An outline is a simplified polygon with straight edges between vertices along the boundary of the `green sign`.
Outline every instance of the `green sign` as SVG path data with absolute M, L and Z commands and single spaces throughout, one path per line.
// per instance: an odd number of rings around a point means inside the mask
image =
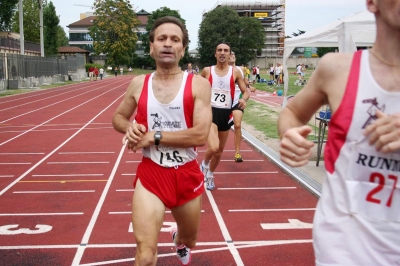
M 311 58 L 312 56 L 312 47 L 305 47 L 304 50 L 304 57 L 307 58 Z

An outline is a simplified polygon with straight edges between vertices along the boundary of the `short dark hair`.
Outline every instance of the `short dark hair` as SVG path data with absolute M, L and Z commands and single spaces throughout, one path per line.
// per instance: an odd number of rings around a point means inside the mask
M 161 25 L 167 23 L 171 23 L 176 25 L 180 27 L 183 34 L 182 43 L 184 47 L 187 47 L 189 41 L 188 32 L 185 26 L 180 19 L 177 18 L 172 16 L 167 16 L 159 18 L 155 21 L 149 35 L 149 41 L 152 43 L 154 43 L 155 30 Z
M 229 43 L 225 42 L 221 42 L 219 43 L 218 43 L 215 49 L 221 44 L 224 44 L 228 46 L 230 50 L 230 55 L 232 51 L 231 45 Z

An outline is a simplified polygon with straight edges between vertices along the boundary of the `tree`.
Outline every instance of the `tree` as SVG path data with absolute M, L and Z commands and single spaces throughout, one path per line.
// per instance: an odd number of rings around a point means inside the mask
M 24 37 L 25 41 L 28 41 L 36 43 L 40 43 L 40 26 L 39 9 L 38 0 L 23 0 L 23 15 Z M 12 31 L 20 33 L 19 24 L 19 11 L 16 11 L 12 19 Z
M 142 35 L 141 39 L 145 54 L 147 54 L 150 52 L 149 35 L 150 32 L 156 20 L 162 17 L 168 16 L 172 16 L 177 18 L 181 20 L 184 25 L 186 26 L 186 21 L 180 16 L 179 12 L 175 10 L 171 10 L 170 8 L 166 7 L 162 7 L 152 12 L 152 13 L 148 18 L 148 22 L 146 26 L 146 33 Z M 186 47 L 185 54 L 181 61 L 183 64 L 190 62 L 190 56 L 188 52 L 188 47 Z M 150 62 L 154 62 L 153 58 Z
M 317 50 L 318 57 L 320 57 L 320 58 L 327 53 L 331 52 L 335 52 L 336 50 L 337 49 L 339 48 L 335 47 L 318 47 Z
M 58 47 L 67 46 L 68 46 L 69 40 L 69 39 L 66 34 L 62 26 L 58 25 L 57 28 L 57 39 Z
M 60 22 L 59 18 L 56 13 L 55 8 L 52 2 L 50 0 L 50 3 L 44 8 L 43 13 L 44 35 L 44 48 L 45 54 L 46 56 L 57 55 L 59 45 L 57 36 L 59 23 Z
M 93 45 L 96 54 L 107 54 L 107 63 L 111 65 L 128 64 L 133 57 L 138 37 L 135 30 L 139 23 L 135 13 L 133 10 L 129 0 L 95 0 L 93 8 L 95 10 L 94 15 L 96 16 L 93 21 L 93 25 L 89 29 L 89 33 L 93 39 Z
M 0 2 L 0 31 L 9 31 L 11 28 L 12 19 L 13 15 L 17 8 L 18 0 L 3 0 L 1 1 Z
M 239 17 L 236 11 L 235 11 L 229 7 L 219 7 L 206 14 L 205 18 L 200 25 L 199 34 L 199 48 L 200 60 L 203 65 L 211 65 L 215 64 L 215 47 L 222 42 L 226 42 L 231 45 L 231 49 L 235 52 L 238 64 L 247 62 L 254 58 L 257 52 L 263 48 L 265 44 L 265 36 L 264 29 L 260 22 L 256 18 L 244 17 Z

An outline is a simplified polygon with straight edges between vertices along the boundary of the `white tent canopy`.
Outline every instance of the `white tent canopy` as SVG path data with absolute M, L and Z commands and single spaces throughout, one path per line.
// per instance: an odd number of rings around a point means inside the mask
M 294 38 L 286 38 L 285 40 L 283 60 L 284 72 L 284 89 L 285 93 L 284 106 L 286 103 L 286 93 L 288 89 L 288 83 L 289 79 L 286 61 L 296 47 L 339 47 L 339 52 L 348 53 L 352 53 L 357 50 L 357 46 L 362 47 L 374 45 L 376 34 L 375 15 L 367 10 L 365 10 L 334 22 L 311 31 Z

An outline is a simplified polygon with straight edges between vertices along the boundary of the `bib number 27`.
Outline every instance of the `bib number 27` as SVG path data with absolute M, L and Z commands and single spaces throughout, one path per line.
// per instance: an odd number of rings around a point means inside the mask
M 387 181 L 384 175 L 380 173 L 371 173 L 369 182 L 376 183 L 377 180 L 377 186 L 373 189 L 367 194 L 366 199 L 369 203 L 370 202 L 378 204 L 381 204 L 381 197 L 382 197 L 380 192 L 384 189 L 385 183 L 386 182 L 390 180 L 391 180 L 393 184 L 391 188 L 390 194 L 387 201 L 386 200 L 386 205 L 387 207 L 391 207 L 393 197 L 396 187 L 398 179 L 398 177 L 394 175 L 389 175 Z

